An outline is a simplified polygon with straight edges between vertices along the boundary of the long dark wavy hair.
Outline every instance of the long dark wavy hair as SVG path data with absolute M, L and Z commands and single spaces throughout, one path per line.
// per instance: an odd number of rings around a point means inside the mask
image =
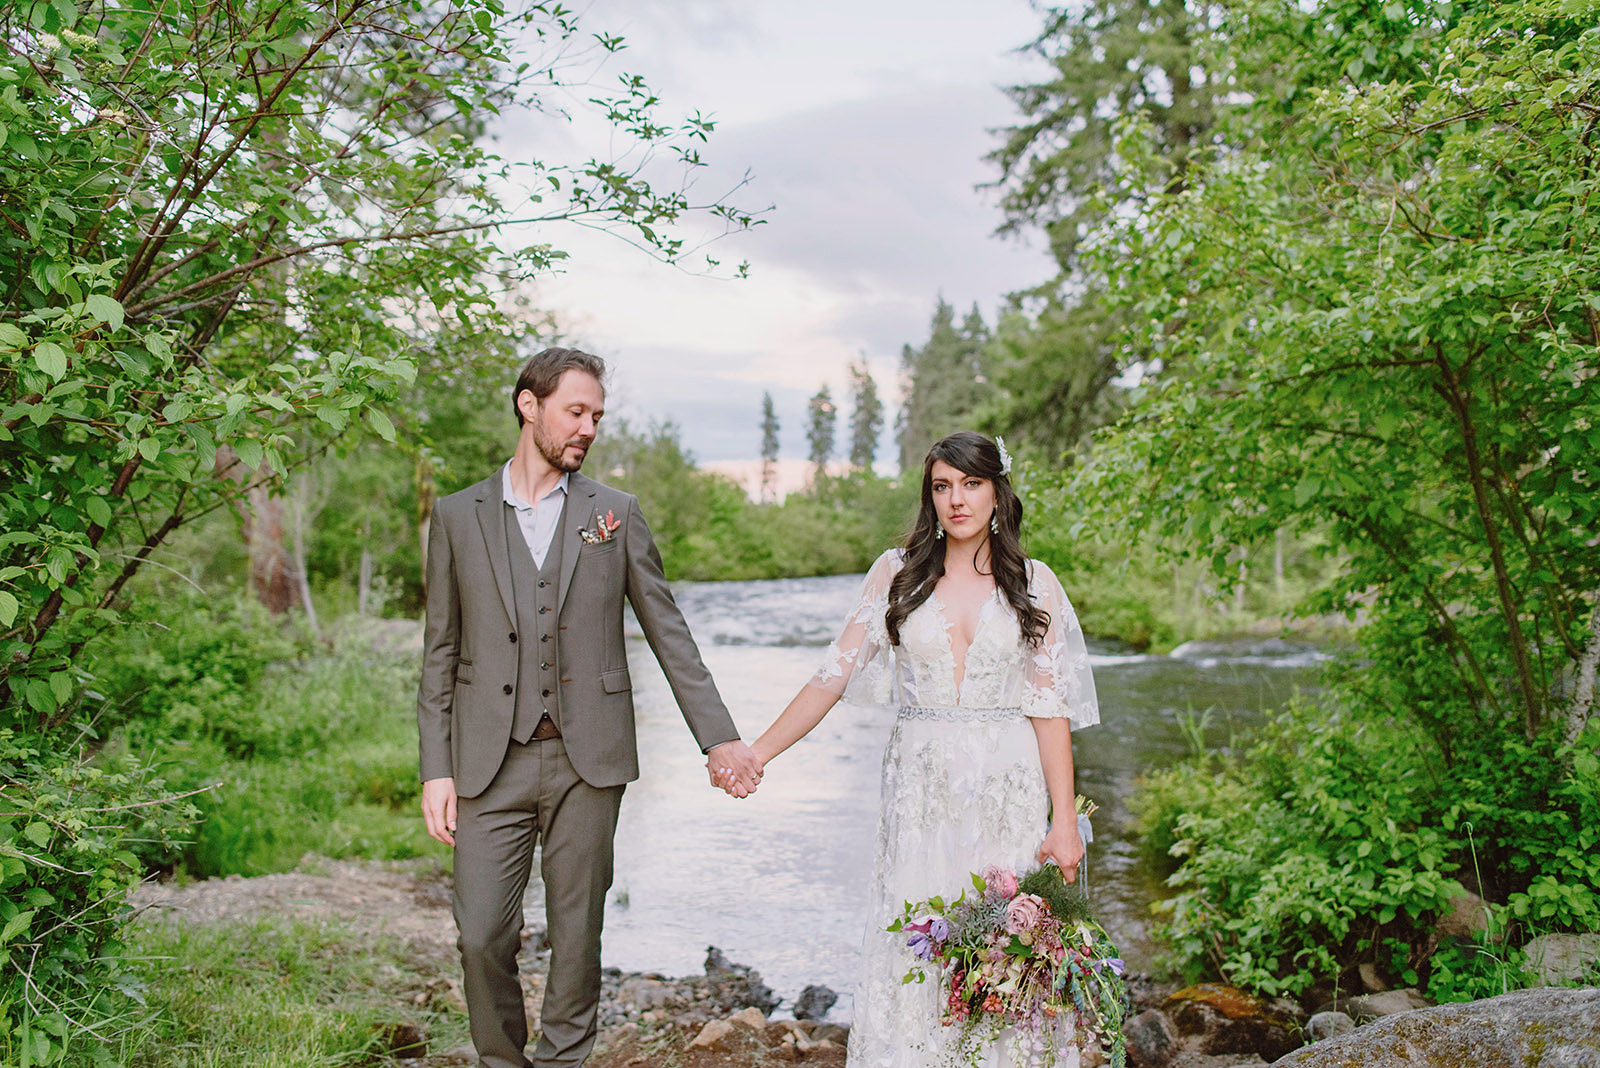
M 977 563 L 981 571 L 986 550 L 996 584 L 1019 620 L 1023 637 L 1034 647 L 1042 641 L 1050 622 L 1049 614 L 1034 604 L 1028 594 L 1027 558 L 1022 549 L 1020 535 L 1023 505 L 1003 472 L 1000 450 L 991 438 L 971 431 L 959 431 L 936 441 L 925 458 L 920 508 L 906 546 L 906 561 L 891 583 L 885 623 L 892 644 L 900 644 L 900 627 L 911 612 L 927 600 L 945 569 L 945 540 L 936 536 L 939 528 L 932 492 L 932 466 L 941 460 L 962 473 L 990 480 L 994 487 L 997 530 L 986 534 L 986 544 L 979 547 Z

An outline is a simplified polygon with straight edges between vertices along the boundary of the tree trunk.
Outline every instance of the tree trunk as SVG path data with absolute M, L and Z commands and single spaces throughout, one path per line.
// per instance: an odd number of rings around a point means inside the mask
M 1600 669 L 1600 591 L 1594 597 L 1595 605 L 1590 617 L 1590 636 L 1583 653 L 1577 664 L 1576 682 L 1573 699 L 1569 707 L 1566 738 L 1569 745 L 1575 743 L 1587 725 L 1594 712 L 1597 669 Z
M 1274 553 L 1274 591 L 1281 599 L 1284 589 L 1284 535 L 1283 528 L 1279 527 L 1275 532 Z
M 361 553 L 358 580 L 358 615 L 365 617 L 369 614 L 370 606 L 370 594 L 373 569 L 373 555 L 369 547 L 364 546 Z
M 418 459 L 416 466 L 416 481 L 418 504 L 417 520 L 418 524 L 417 532 L 421 562 L 419 580 L 425 604 L 427 595 L 428 532 L 435 499 L 435 488 L 431 463 L 424 455 Z
M 272 493 L 268 484 L 255 485 L 248 491 L 245 521 L 245 535 L 250 555 L 251 589 L 257 599 L 275 615 L 284 615 L 299 597 L 291 570 L 290 555 L 285 545 L 284 506 L 282 495 Z M 252 472 L 245 475 L 246 480 L 255 476 Z
M 320 640 L 321 636 L 320 627 L 309 584 L 305 543 L 305 530 L 307 523 L 306 509 L 302 506 L 295 508 L 295 518 L 293 536 L 293 564 L 298 595 L 313 636 Z

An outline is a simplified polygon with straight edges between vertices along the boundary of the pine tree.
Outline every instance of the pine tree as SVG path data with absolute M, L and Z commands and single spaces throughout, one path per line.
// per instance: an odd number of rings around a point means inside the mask
M 761 473 L 761 499 L 763 503 L 770 503 L 776 499 L 777 462 L 779 450 L 779 423 L 770 392 L 763 392 L 761 430 L 762 434 L 761 453 L 762 462 Z
M 884 405 L 878 394 L 876 383 L 867 364 L 863 361 L 851 367 L 853 398 L 849 460 L 853 468 L 870 471 L 873 465 L 884 420 Z
M 902 352 L 902 412 L 896 426 L 902 471 L 918 468 L 927 449 L 937 440 L 955 430 L 972 428 L 978 410 L 994 397 L 994 388 L 988 368 L 991 333 L 975 305 L 958 328 L 952 306 L 940 297 L 932 319 L 928 341 L 919 350 L 906 345 Z
M 807 435 L 810 448 L 809 458 L 814 467 L 814 479 L 820 480 L 826 473 L 826 465 L 833 455 L 836 435 L 837 410 L 832 400 L 829 388 L 825 383 L 810 399 L 808 404 L 810 419 Z

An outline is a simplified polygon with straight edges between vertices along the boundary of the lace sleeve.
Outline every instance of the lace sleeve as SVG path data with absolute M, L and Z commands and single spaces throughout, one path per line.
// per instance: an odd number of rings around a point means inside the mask
M 882 553 L 868 573 L 856 604 L 847 617 L 843 631 L 829 646 L 824 661 L 808 682 L 855 704 L 866 705 L 886 705 L 893 701 L 893 658 L 885 623 L 889 587 L 901 563 L 902 553 L 897 549 Z
M 1034 650 L 1024 686 L 1021 707 L 1027 716 L 1035 718 L 1069 718 L 1072 729 L 1076 730 L 1099 723 L 1098 705 L 1085 638 L 1075 613 L 1059 581 L 1046 564 L 1031 560 L 1030 596 L 1050 616 L 1050 623 L 1041 644 Z

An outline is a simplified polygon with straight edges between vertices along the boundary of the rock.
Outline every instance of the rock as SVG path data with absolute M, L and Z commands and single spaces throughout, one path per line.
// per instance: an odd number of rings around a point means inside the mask
M 665 983 L 640 976 L 635 976 L 624 980 L 620 988 L 618 996 L 625 1006 L 641 1010 L 657 1009 L 667 1004 L 671 997 L 671 990 Z
M 1529 968 L 1537 975 L 1544 986 L 1555 986 L 1580 981 L 1600 967 L 1600 933 L 1580 934 L 1547 934 L 1531 940 L 1524 948 Z
M 1356 1028 L 1356 1024 L 1352 1017 L 1341 1011 L 1323 1011 L 1311 1016 L 1306 1027 L 1306 1033 L 1312 1042 L 1317 1042 L 1348 1033 Z
M 1237 988 L 1218 984 L 1206 983 L 1180 990 L 1169 998 L 1165 1007 L 1180 1036 L 1193 1036 L 1197 1051 L 1208 1054 L 1257 1053 L 1271 1061 L 1302 1045 L 1299 1008 L 1285 999 L 1266 1001 Z
M 1159 1010 L 1151 1009 L 1140 1013 L 1127 1021 L 1124 1028 L 1129 1063 L 1137 1068 L 1161 1068 L 1170 1062 L 1178 1049 L 1178 1034 L 1172 1022 Z
M 1358 1021 L 1398 1014 L 1432 1006 L 1433 1002 L 1413 988 L 1357 996 L 1349 1001 L 1343 1010 Z
M 726 1020 L 714 1020 L 705 1024 L 697 1036 L 689 1042 L 688 1049 L 701 1048 L 716 1051 L 725 1051 L 729 1049 L 728 1040 L 735 1032 L 734 1024 Z
M 772 1012 L 779 1004 L 779 1000 L 769 987 L 762 982 L 760 973 L 749 967 L 731 962 L 716 947 L 710 946 L 706 960 L 706 978 L 711 988 L 710 1000 L 714 1013 L 719 1007 L 724 1011 L 732 1011 L 753 1005 L 765 1014 Z
M 816 1041 L 829 1041 L 838 1046 L 843 1046 L 847 1045 L 849 1030 L 845 1027 L 834 1024 L 821 1024 L 812 1029 L 811 1036 Z
M 767 1022 L 765 1014 L 759 1009 L 752 1006 L 744 1009 L 728 1018 L 728 1022 L 736 1027 L 753 1032 L 760 1032 L 765 1029 Z
M 1369 993 L 1384 992 L 1391 989 L 1391 985 L 1381 979 L 1376 964 L 1372 962 L 1361 962 L 1358 967 L 1358 973 L 1364 990 Z
M 819 985 L 807 985 L 796 1000 L 793 1011 L 796 1018 L 802 1020 L 823 1019 L 838 999 L 838 995 L 828 987 Z
M 1489 914 L 1487 904 L 1483 898 L 1469 891 L 1463 891 L 1462 895 L 1450 899 L 1435 926 L 1434 931 L 1439 938 L 1454 938 L 1471 939 L 1487 931 Z
M 1538 1066 L 1542 1068 L 1600 1068 L 1600 989 L 1541 988 L 1513 992 L 1479 1002 L 1431 1006 L 1381 1018 L 1344 1035 L 1295 1051 L 1276 1063 L 1273 1068 L 1499 1068 L 1503 1066 Z

